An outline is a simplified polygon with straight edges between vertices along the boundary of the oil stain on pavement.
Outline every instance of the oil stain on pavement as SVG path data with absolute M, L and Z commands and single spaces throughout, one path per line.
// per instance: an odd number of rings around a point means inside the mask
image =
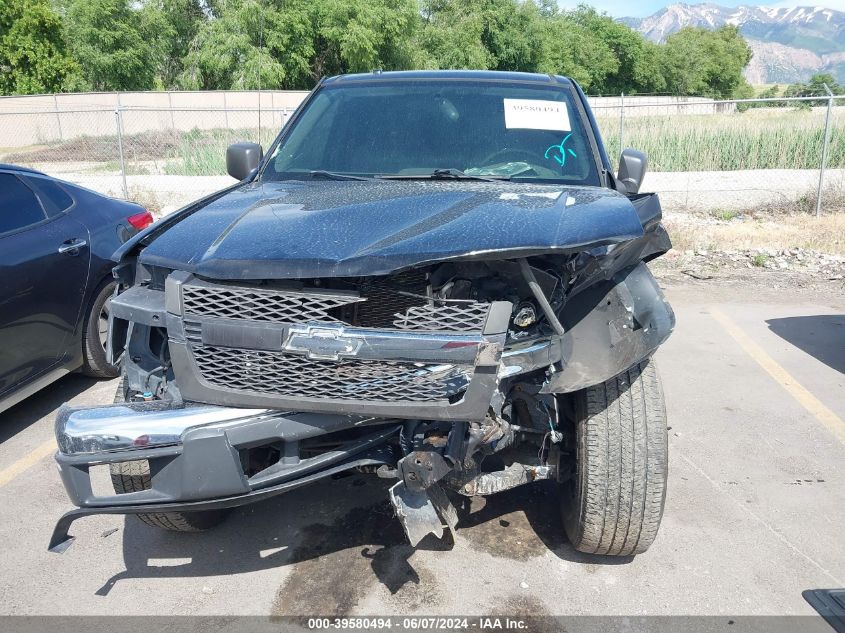
M 389 502 L 385 500 L 365 507 L 354 508 L 331 523 L 315 523 L 299 529 L 302 539 L 289 554 L 293 567 L 275 596 L 272 615 L 348 615 L 379 583 L 390 592 L 389 600 L 411 611 L 430 611 L 440 602 L 439 589 L 443 584 L 418 561 L 409 560 L 416 550 L 410 546 Z M 559 515 L 557 495 L 548 488 L 530 486 L 485 498 L 469 499 L 451 495 L 459 514 L 458 537 L 471 548 L 501 558 L 517 561 L 526 561 L 560 548 L 566 543 Z M 455 547 L 448 530 L 443 539 L 427 536 L 416 549 L 446 551 Z M 526 605 L 529 611 L 537 605 Z
M 365 507 L 355 508 L 329 525 L 318 523 L 301 528 L 302 540 L 290 555 L 296 562 L 276 596 L 273 607 L 273 615 L 304 615 L 318 613 L 322 615 L 347 615 L 376 583 L 381 583 L 397 599 L 405 605 L 424 609 L 426 604 L 437 602 L 436 582 L 424 568 L 410 563 L 408 559 L 416 551 L 408 543 L 402 528 L 394 516 L 389 502 L 387 500 Z M 453 544 L 449 539 L 438 540 L 428 536 L 419 546 L 427 549 L 450 550 Z
M 521 561 L 526 561 L 558 549 L 567 543 L 564 533 L 559 510 L 559 498 L 550 487 L 535 484 L 498 493 L 492 497 L 464 499 L 458 510 L 459 517 L 458 534 L 465 537 L 472 548 L 489 554 L 495 557 Z

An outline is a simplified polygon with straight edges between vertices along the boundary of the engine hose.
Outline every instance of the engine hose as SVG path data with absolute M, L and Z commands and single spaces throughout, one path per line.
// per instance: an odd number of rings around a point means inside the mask
M 562 336 L 565 334 L 565 330 L 555 314 L 553 309 L 538 282 L 526 258 L 521 258 L 519 261 L 520 268 L 522 275 L 551 326 L 557 335 Z

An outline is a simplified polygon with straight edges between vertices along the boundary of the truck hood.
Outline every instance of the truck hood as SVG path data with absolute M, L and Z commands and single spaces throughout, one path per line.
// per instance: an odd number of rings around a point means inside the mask
M 502 182 L 406 181 L 375 181 L 258 182 L 234 188 L 197 211 L 187 209 L 164 230 L 137 236 L 148 245 L 139 256 L 142 263 L 186 271 L 215 279 L 269 279 L 364 276 L 384 274 L 434 261 L 515 257 L 548 252 L 574 252 L 589 247 L 629 241 L 644 236 L 643 224 L 629 199 L 611 190 L 595 187 L 571 187 Z

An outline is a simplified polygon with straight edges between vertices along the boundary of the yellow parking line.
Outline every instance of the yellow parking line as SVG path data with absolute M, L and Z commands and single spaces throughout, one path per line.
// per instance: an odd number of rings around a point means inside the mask
M 0 487 L 4 486 L 45 457 L 54 453 L 57 449 L 55 440 L 51 439 L 36 448 L 0 472 Z
M 826 406 L 773 359 L 741 329 L 723 313 L 715 308 L 711 308 L 710 313 L 714 318 L 742 348 L 751 357 L 800 404 L 833 433 L 832 434 L 845 446 L 845 422 Z

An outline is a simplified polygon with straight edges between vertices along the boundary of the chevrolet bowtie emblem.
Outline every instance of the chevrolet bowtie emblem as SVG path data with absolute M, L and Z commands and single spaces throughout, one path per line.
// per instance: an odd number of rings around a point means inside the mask
M 305 355 L 310 360 L 338 361 L 342 358 L 356 356 L 364 341 L 361 337 L 352 335 L 345 335 L 343 327 L 305 326 L 291 326 L 283 346 L 284 351 Z

